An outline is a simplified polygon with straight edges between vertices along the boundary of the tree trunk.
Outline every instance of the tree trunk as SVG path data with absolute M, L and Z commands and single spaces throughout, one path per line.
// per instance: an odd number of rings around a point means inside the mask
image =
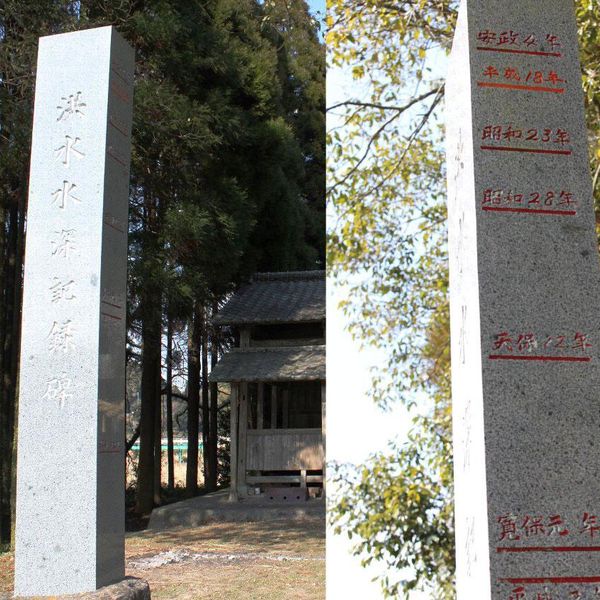
M 6 318 L 5 311 L 6 297 L 9 292 L 7 288 L 7 272 L 8 264 L 6 259 L 7 253 L 6 231 L 7 221 L 7 212 L 5 206 L 0 206 L 0 266 L 2 266 L 0 284 L 0 544 L 10 543 L 10 518 L 6 521 L 7 505 L 7 494 L 10 484 L 10 466 L 7 472 L 7 457 L 11 457 L 11 448 L 9 438 L 9 425 L 8 414 L 10 410 L 10 404 L 5 389 L 5 352 Z
M 155 449 L 155 427 L 157 402 L 156 393 L 156 368 L 160 360 L 160 331 L 156 323 L 156 317 L 150 301 L 146 299 L 142 301 L 146 307 L 142 328 L 142 350 L 143 354 L 141 392 L 140 449 L 138 471 L 136 511 L 140 514 L 148 514 L 152 511 L 154 499 L 154 487 L 155 467 L 154 463 Z
M 210 382 L 210 414 L 209 439 L 210 439 L 208 460 L 209 464 L 209 476 L 207 480 L 207 489 L 213 491 L 217 489 L 218 475 L 218 386 L 217 382 Z M 211 327 L 211 341 L 210 345 L 211 357 L 211 372 L 218 361 L 218 349 L 219 345 L 218 330 L 216 327 Z M 212 315 L 216 314 L 217 308 L 216 303 L 212 306 Z
M 11 538 L 11 520 L 12 444 L 13 440 L 15 391 L 13 366 L 15 338 L 14 323 L 13 315 L 15 310 L 14 304 L 16 251 L 17 241 L 17 207 L 15 202 L 8 212 L 8 234 L 5 240 L 4 269 L 2 285 L 4 297 L 1 327 L 3 334 L 1 353 L 2 357 L 0 416 L 0 542 L 4 544 L 10 544 Z
M 173 332 L 172 321 L 169 315 L 167 315 L 167 342 L 166 365 L 166 412 L 167 436 L 168 474 L 168 487 L 169 491 L 174 491 L 174 451 L 173 428 L 172 388 L 172 359 L 172 342 Z
M 13 295 L 13 342 L 11 350 L 11 373 L 13 401 L 10 416 L 10 432 L 12 436 L 11 483 L 11 494 L 10 498 L 11 508 L 11 547 L 14 548 L 15 539 L 16 501 L 17 447 L 18 421 L 18 395 L 22 309 L 25 249 L 25 230 L 28 201 L 27 195 L 28 191 L 24 186 L 23 193 L 19 195 L 17 250 L 15 265 L 15 285 Z M 22 181 L 26 180 L 27 172 L 24 172 Z
M 25 197 L 16 190 L 11 199 L 11 204 L 8 211 L 3 211 L 1 249 L 3 261 L 2 286 L 0 306 L 0 443 L 0 544 L 12 544 L 14 514 L 15 452 L 15 437 L 16 403 L 20 338 L 22 286 Z
M 205 489 L 209 488 L 212 475 L 210 470 L 209 455 L 211 442 L 209 424 L 210 417 L 209 402 L 208 365 L 208 334 L 207 311 L 203 309 L 202 318 L 201 351 L 202 385 L 202 426 L 204 481 Z
M 158 358 L 159 361 L 155 373 L 156 377 L 155 381 L 156 389 L 155 393 L 156 401 L 156 407 L 154 425 L 154 497 L 153 501 L 155 506 L 161 505 L 161 482 L 162 460 L 162 399 L 161 388 L 162 390 L 161 365 L 160 361 L 162 354 L 162 338 L 161 340 L 161 351 Z
M 201 314 L 197 303 L 194 308 L 193 315 L 188 326 L 188 445 L 186 475 L 186 492 L 188 496 L 196 495 L 198 487 L 198 455 L 199 421 L 200 364 L 199 350 L 201 333 Z
M 141 392 L 140 447 L 138 470 L 136 510 L 138 514 L 147 515 L 152 511 L 154 498 L 155 457 L 155 431 L 156 411 L 159 398 L 157 400 L 157 377 L 160 378 L 161 344 L 161 290 L 154 281 L 151 273 L 147 273 L 140 299 L 142 326 L 142 371 Z M 144 210 L 146 219 L 142 250 L 144 260 L 150 265 L 158 250 L 157 229 L 157 202 L 149 196 Z
M 11 508 L 10 504 L 12 452 L 12 445 L 10 420 L 12 401 L 8 384 L 10 346 L 8 342 L 10 335 L 8 314 L 9 298 L 12 291 L 9 287 L 11 277 L 8 258 L 11 235 L 6 236 L 7 229 L 10 225 L 10 218 L 7 219 L 7 211 L 3 207 L 0 234 L 0 249 L 2 260 L 2 277 L 0 289 L 0 426 L 0 544 L 9 544 L 11 539 Z

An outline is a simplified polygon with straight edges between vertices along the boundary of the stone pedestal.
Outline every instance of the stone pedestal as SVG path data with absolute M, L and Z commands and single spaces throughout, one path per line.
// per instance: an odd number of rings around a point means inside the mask
M 148 583 L 140 579 L 129 577 L 118 583 L 103 587 L 93 592 L 79 594 L 58 596 L 52 596 L 52 600 L 151 600 L 151 593 Z M 47 596 L 27 596 L 29 597 L 18 596 L 12 597 L 0 595 L 0 600 L 41 600 L 47 599 Z
M 600 276 L 573 3 L 560 0 L 470 0 L 461 6 L 446 88 L 452 361 L 456 496 L 457 586 L 458 599 L 547 600 L 600 598 Z
M 102 586 L 124 579 L 124 467 L 125 323 L 128 198 L 134 52 L 112 26 L 40 38 L 39 46 L 28 209 L 19 399 L 16 528 L 15 593 L 22 596 L 61 595 L 93 591 Z

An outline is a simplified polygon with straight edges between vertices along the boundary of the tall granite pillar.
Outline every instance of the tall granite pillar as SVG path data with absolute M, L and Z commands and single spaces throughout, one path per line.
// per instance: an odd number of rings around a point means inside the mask
M 124 578 L 124 466 L 125 310 L 129 170 L 134 52 L 112 26 L 40 38 L 39 44 L 28 208 L 19 399 L 15 595 L 59 595 L 89 591 Z
M 458 599 L 548 600 L 600 598 L 600 276 L 573 2 L 562 0 L 462 0 L 446 87 L 452 365 L 456 501 L 457 585 Z

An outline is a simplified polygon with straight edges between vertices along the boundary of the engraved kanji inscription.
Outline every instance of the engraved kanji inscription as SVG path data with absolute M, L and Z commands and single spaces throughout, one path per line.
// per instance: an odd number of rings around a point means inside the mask
M 65 371 L 59 376 L 51 378 L 47 383 L 47 388 L 43 398 L 52 401 L 57 401 L 60 408 L 63 408 L 66 401 L 71 399 L 73 395 L 71 392 L 72 380 L 66 376 Z
M 517 532 L 517 517 L 512 514 L 508 514 L 497 517 L 497 522 L 499 525 L 500 530 L 499 535 L 499 541 L 507 540 L 511 541 L 516 540 L 520 540 L 520 536 Z
M 557 71 L 549 68 L 538 70 L 531 68 L 523 68 L 517 65 L 505 64 L 488 64 L 481 72 L 480 79 L 477 83 L 478 87 L 520 91 L 529 93 L 530 92 L 558 94 L 563 94 L 566 90 L 566 79 Z
M 69 202 L 74 203 L 81 203 L 81 200 L 75 196 L 73 192 L 77 186 L 73 184 L 68 181 L 64 180 L 62 187 L 54 191 L 52 195 L 52 203 L 57 204 L 60 209 L 64 210 L 68 206 Z
M 51 302 L 57 304 L 66 301 L 73 300 L 75 296 L 72 289 L 74 285 L 74 280 L 65 281 L 57 277 L 53 278 L 54 283 L 50 286 L 51 296 Z
M 488 355 L 490 360 L 496 360 L 502 359 L 515 360 L 556 361 L 573 362 L 591 362 L 591 357 L 588 352 L 592 345 L 587 334 L 579 332 L 572 334 L 556 333 L 552 335 L 542 335 L 527 331 L 514 332 L 503 331 L 495 334 L 493 344 L 493 351 L 498 353 Z
M 52 327 L 48 336 L 50 353 L 61 353 L 66 354 L 74 350 L 73 338 L 75 330 L 71 321 L 67 319 L 67 320 L 61 323 L 54 321 Z
M 526 31 L 515 31 L 507 29 L 503 31 L 497 30 L 484 29 L 479 31 L 476 38 L 478 46 L 477 50 L 495 50 L 499 52 L 509 52 L 547 56 L 559 57 L 562 55 L 558 51 L 563 46 L 559 37 L 552 33 L 537 34 Z
M 498 141 L 510 143 L 515 140 L 538 142 L 545 144 L 557 144 L 561 146 L 570 143 L 570 135 L 568 131 L 562 128 L 518 128 L 511 125 L 487 125 L 482 129 L 481 141 Z
M 77 147 L 82 140 L 78 137 L 73 138 L 66 134 L 64 144 L 60 146 L 54 151 L 55 155 L 65 166 L 69 167 L 71 163 L 71 157 L 74 156 L 79 159 L 83 158 L 86 155 Z
M 483 210 L 500 212 L 535 213 L 542 215 L 554 215 L 573 216 L 577 214 L 577 207 L 578 203 L 573 192 L 561 188 L 549 189 L 541 186 L 536 189 L 531 187 L 523 190 L 485 188 L 481 200 L 481 206 Z
M 64 230 L 55 231 L 51 240 L 52 254 L 54 256 L 58 256 L 62 258 L 68 258 L 77 253 L 77 247 L 75 239 L 75 235 L 76 231 L 73 229 Z
M 498 516 L 496 520 L 497 524 L 497 530 L 496 541 L 505 543 L 499 546 L 498 551 L 505 553 L 511 552 L 511 546 L 505 544 L 526 540 L 536 540 L 536 544 L 544 543 L 544 547 L 552 548 L 554 544 L 564 544 L 563 538 L 573 539 L 574 548 L 583 542 L 595 543 L 600 536 L 600 520 L 597 514 L 582 510 L 578 515 L 573 515 L 569 518 L 556 512 L 545 512 L 538 514 L 514 514 L 510 513 Z
M 60 112 L 57 121 L 64 121 L 74 115 L 84 116 L 85 114 L 82 109 L 88 106 L 82 101 L 81 97 L 82 93 L 79 91 L 75 94 L 61 97 L 62 103 L 56 107 Z

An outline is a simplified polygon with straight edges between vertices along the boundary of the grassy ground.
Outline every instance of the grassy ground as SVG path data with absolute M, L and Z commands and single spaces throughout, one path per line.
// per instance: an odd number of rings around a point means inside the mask
M 150 582 L 153 600 L 195 600 L 221 598 L 232 600 L 288 600 L 319 600 L 325 598 L 325 536 L 323 519 L 314 519 L 299 522 L 285 522 L 227 523 L 210 524 L 191 529 L 178 529 L 161 532 L 143 531 L 126 534 L 126 574 L 142 578 Z M 13 555 L 0 553 L 0 592 L 8 592 L 12 589 L 13 567 Z
M 14 562 L 14 558 L 13 553 L 0 553 L 0 593 L 12 591 L 13 584 Z

